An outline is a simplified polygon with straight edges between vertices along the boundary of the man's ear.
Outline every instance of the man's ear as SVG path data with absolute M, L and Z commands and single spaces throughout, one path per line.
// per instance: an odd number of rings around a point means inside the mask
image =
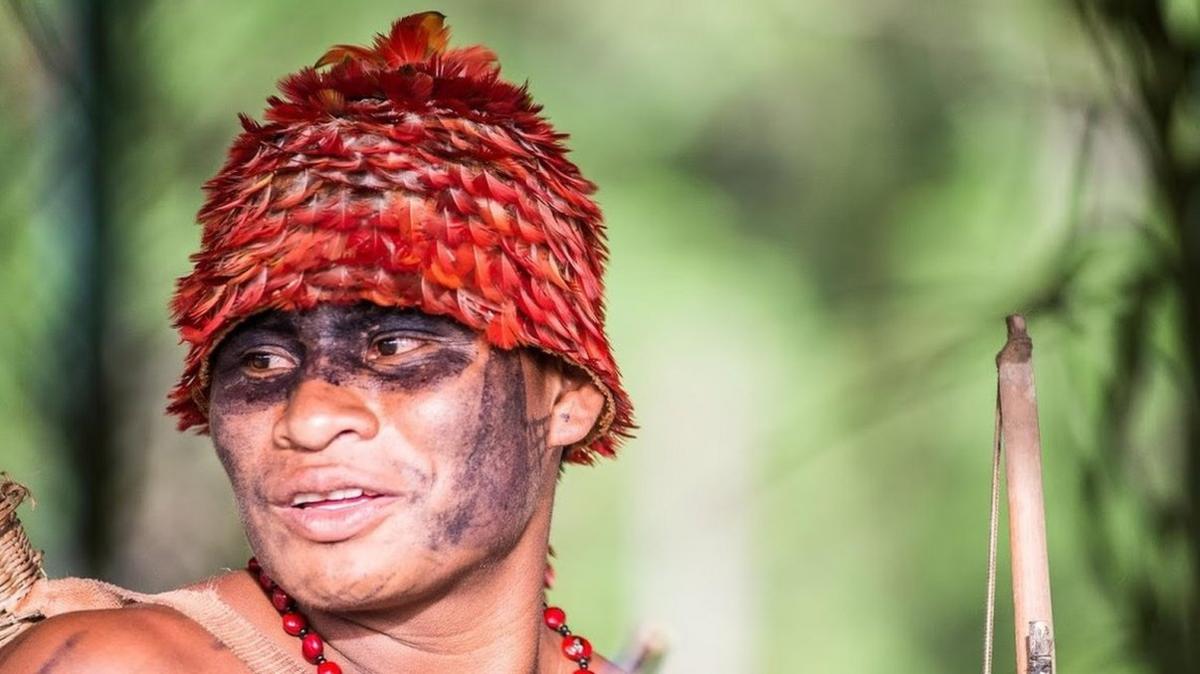
M 552 447 L 562 447 L 571 445 L 581 441 L 590 433 L 604 408 L 606 399 L 603 393 L 587 374 L 573 367 L 564 367 L 560 369 L 562 384 L 552 405 L 547 434 L 547 444 Z

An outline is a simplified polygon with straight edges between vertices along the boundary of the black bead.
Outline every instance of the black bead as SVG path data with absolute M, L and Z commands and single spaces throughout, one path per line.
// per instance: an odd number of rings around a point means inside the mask
M 326 659 L 323 655 L 319 655 L 315 660 L 315 663 L 319 665 L 319 664 L 323 664 L 326 660 Z
M 298 638 L 302 638 L 306 636 L 309 632 L 310 631 L 306 628 L 301 628 L 297 636 Z
M 561 635 L 566 636 L 570 635 L 571 633 L 567 625 L 563 623 L 558 629 L 558 631 Z

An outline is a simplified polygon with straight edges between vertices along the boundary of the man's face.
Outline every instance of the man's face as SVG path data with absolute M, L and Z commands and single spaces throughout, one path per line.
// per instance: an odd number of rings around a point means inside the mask
M 329 610 L 386 606 L 393 597 L 429 594 L 513 548 L 538 508 L 549 508 L 560 453 L 547 448 L 546 433 L 551 406 L 544 371 L 524 352 L 492 349 L 480 334 L 448 318 L 370 305 L 322 305 L 310 312 L 268 312 L 249 319 L 224 339 L 211 360 L 210 426 L 216 450 L 230 478 L 248 538 L 256 554 L 284 588 L 303 603 Z

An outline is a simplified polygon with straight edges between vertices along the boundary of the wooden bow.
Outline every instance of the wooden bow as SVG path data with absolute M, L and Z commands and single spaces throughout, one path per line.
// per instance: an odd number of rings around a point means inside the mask
M 1055 650 L 1043 494 L 1040 437 L 1032 362 L 1032 343 L 1021 314 L 1007 316 L 1008 341 L 996 357 L 998 376 L 996 422 L 993 449 L 992 497 L 990 523 L 987 611 L 985 637 L 984 674 L 991 674 L 993 637 L 1000 464 L 1003 452 L 1008 501 L 1017 674 L 1052 674 L 1055 670 Z

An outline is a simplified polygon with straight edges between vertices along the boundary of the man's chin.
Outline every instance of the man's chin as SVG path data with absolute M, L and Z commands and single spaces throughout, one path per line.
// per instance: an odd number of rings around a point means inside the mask
M 380 542 L 380 536 L 368 536 L 331 544 L 315 544 L 309 541 L 295 540 L 271 560 L 278 576 L 275 581 L 303 606 L 336 613 L 387 608 L 415 601 L 432 592 L 440 575 L 427 557 L 411 554 L 393 544 L 388 546 Z
M 331 573 L 315 577 L 303 588 L 292 594 L 302 605 L 322 611 L 339 614 L 394 609 L 400 606 L 418 604 L 425 598 L 436 594 L 434 587 L 427 582 L 433 574 L 417 569 L 390 568 L 346 573 Z

